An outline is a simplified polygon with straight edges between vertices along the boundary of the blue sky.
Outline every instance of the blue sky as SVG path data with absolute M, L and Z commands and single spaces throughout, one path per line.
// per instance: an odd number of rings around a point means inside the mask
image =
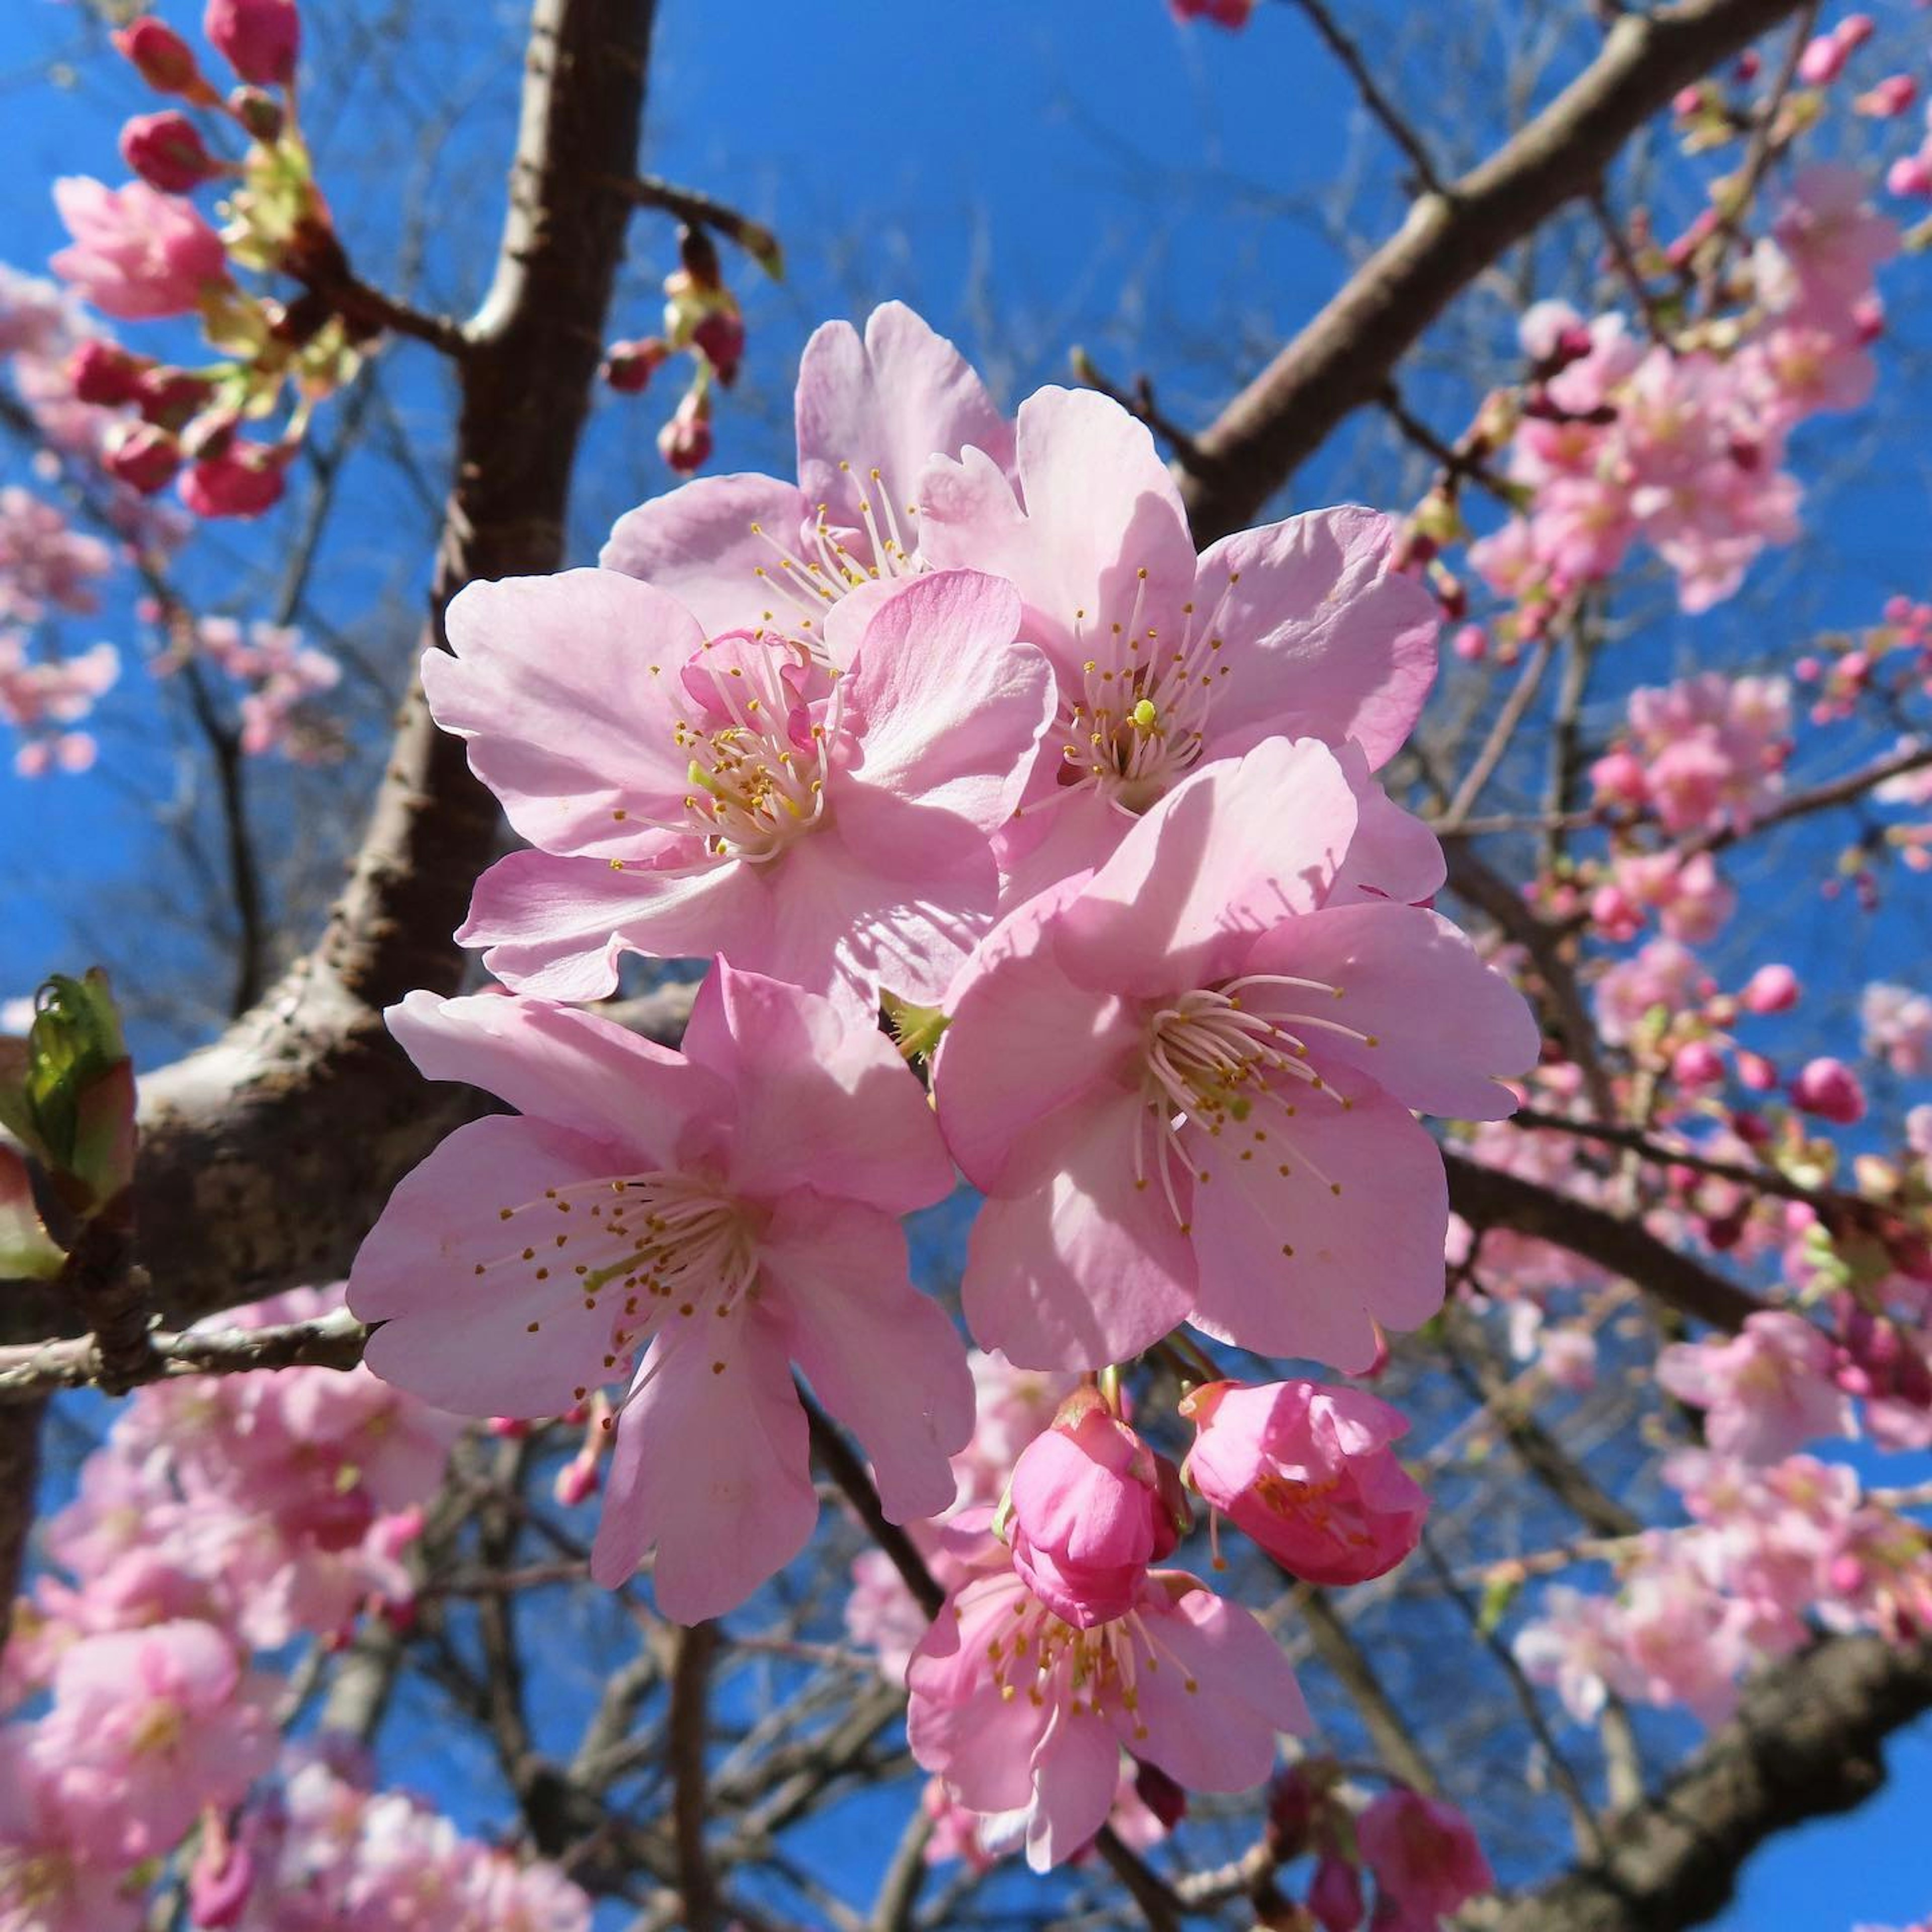
M 746 392 L 720 416 L 718 469 L 782 464 L 790 436 L 783 399 L 800 346 L 818 320 L 902 295 L 958 336 L 1010 393 L 1065 374 L 1067 347 L 1082 341 L 1115 374 L 1152 370 L 1168 410 L 1196 421 L 1331 288 L 1344 254 L 1320 206 L 1341 192 L 1359 230 L 1379 232 L 1390 206 L 1394 170 L 1354 118 L 1342 81 L 1286 7 L 1270 6 L 1244 39 L 1172 26 L 1160 0 L 995 0 L 914 7 L 862 0 L 812 10 L 806 34 L 789 0 L 662 0 L 646 162 L 772 223 L 794 268 L 782 287 L 734 263 L 752 334 Z M 521 10 L 429 0 L 422 40 L 386 52 L 380 105 L 338 84 L 330 8 L 311 2 L 320 80 L 311 100 L 323 178 L 358 258 L 382 278 L 420 218 L 424 286 L 435 302 L 460 306 L 488 262 L 514 98 L 504 24 Z M 68 635 L 121 642 L 131 669 L 104 712 L 103 768 L 91 777 L 28 786 L 0 770 L 0 995 L 17 992 L 104 939 L 153 974 L 205 971 L 208 952 L 196 934 L 127 910 L 136 885 L 164 901 L 178 886 L 174 847 L 138 800 L 179 794 L 182 770 L 135 655 L 130 614 L 119 602 Z M 10 0 L 0 20 L 0 259 L 36 269 L 61 237 L 40 184 L 63 170 L 118 176 L 112 134 L 140 92 L 106 61 L 46 73 L 86 44 L 76 10 L 56 0 Z M 1858 1815 L 1787 1836 L 1750 1866 L 1729 1932 L 1838 1932 L 1855 1917 L 1900 1924 L 1932 1905 L 1932 1876 L 1917 1850 L 1932 1785 L 1932 1736 L 1922 1729 L 1896 1746 L 1894 1783 Z M 1765 568 L 1785 620 L 1856 620 L 1893 589 L 1924 592 L 1924 477 L 1900 464 L 1859 472 L 1856 426 L 1816 446 L 1816 466 L 1855 472 L 1820 508 L 1814 550 Z M 354 466 L 310 602 L 314 625 L 377 642 L 394 676 L 406 609 L 427 570 L 423 508 L 373 458 Z M 586 452 L 572 548 L 586 561 L 614 514 L 666 481 L 650 442 L 668 396 L 604 403 Z M 184 559 L 182 578 L 208 606 L 258 611 L 288 542 L 287 513 L 256 530 L 216 532 Z M 1797 961 L 1828 992 L 1902 964 L 1847 913 L 1803 921 Z M 401 349 L 385 373 L 386 393 L 428 478 L 441 475 L 442 379 L 424 352 Z M 1466 10 L 1481 75 L 1451 91 L 1448 150 L 1472 136 L 1503 49 L 1533 10 L 1526 5 Z M 1647 667 L 1748 656 L 1744 620 L 1721 615 L 1702 628 L 1668 620 L 1631 644 Z M 618 332 L 645 333 L 670 250 L 668 226 L 639 221 Z M 1395 469 L 1365 464 L 1352 432 L 1295 484 L 1297 501 L 1322 500 L 1328 485 L 1393 497 Z M 1903 318 L 1893 409 L 1924 417 L 1923 310 Z M 1378 62 L 1425 100 L 1441 80 L 1402 31 L 1374 39 Z M 274 835 L 300 838 L 303 795 L 278 769 L 254 775 Z M 1442 356 L 1409 380 L 1453 432 L 1468 389 Z M 442 162 L 418 177 L 414 142 L 423 117 L 452 112 Z M 179 1029 L 156 1022 L 136 1040 L 150 1054 L 180 1045 Z M 373 724 L 382 696 L 356 698 Z M 164 6 L 184 26 L 199 8 Z

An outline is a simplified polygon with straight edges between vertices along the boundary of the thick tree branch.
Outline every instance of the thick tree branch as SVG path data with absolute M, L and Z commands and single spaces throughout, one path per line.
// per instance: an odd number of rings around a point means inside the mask
M 1491 1932 L 1674 1932 L 1705 1922 L 1731 1897 L 1738 1873 L 1750 1853 L 1768 1838 L 1808 1820 L 1852 1809 L 1883 1783 L 1883 1740 L 1932 1707 L 1932 1644 L 1897 1648 L 1874 1636 L 1833 1638 L 1767 1671 L 1748 1691 L 1738 1718 L 1718 1730 L 1659 1794 L 1608 1823 L 1604 1854 L 1484 1921 Z
M 1681 4 L 1622 16 L 1607 33 L 1600 55 L 1568 88 L 1492 156 L 1448 188 L 1415 200 L 1401 229 L 1351 277 L 1346 285 L 1196 440 L 1196 462 L 1177 469 L 1197 541 L 1203 545 L 1251 521 L 1264 502 L 1348 413 L 1377 398 L 1396 364 L 1456 295 L 1566 201 L 1589 191 L 1628 139 L 1677 92 L 1795 10 L 1799 0 L 1682 0 Z

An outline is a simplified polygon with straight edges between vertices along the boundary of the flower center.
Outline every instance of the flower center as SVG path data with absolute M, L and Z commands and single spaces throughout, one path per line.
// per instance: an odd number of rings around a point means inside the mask
M 990 1639 L 986 1650 L 1002 1701 L 1010 1702 L 1022 1694 L 1037 1708 L 1051 1704 L 1072 1715 L 1106 1716 L 1110 1707 L 1126 1714 L 1136 1739 L 1146 1738 L 1147 1729 L 1139 1716 L 1138 1677 L 1162 1668 L 1161 1651 L 1148 1621 L 1136 1610 L 1120 1618 L 1083 1629 L 1067 1624 L 1023 1591 L 1012 1605 L 1014 1622 L 1009 1635 Z M 1183 1673 L 1183 1688 L 1191 1694 L 1199 1688 L 1194 1678 Z
M 1378 1040 L 1345 1023 L 1303 1010 L 1314 999 L 1340 1000 L 1345 990 L 1328 982 L 1282 975 L 1252 975 L 1181 994 L 1148 1016 L 1141 1072 L 1142 1111 L 1135 1145 L 1135 1186 L 1149 1186 L 1150 1166 L 1182 1233 L 1192 1229 L 1177 1182 L 1185 1177 L 1204 1184 L 1210 1178 L 1196 1137 L 1245 1138 L 1238 1158 L 1268 1167 L 1284 1182 L 1304 1168 L 1336 1196 L 1342 1191 L 1296 1144 L 1294 1126 L 1303 1100 L 1318 1094 L 1346 1112 L 1351 1106 L 1310 1063 L 1304 1034 L 1314 1030 L 1341 1035 L 1372 1048 Z
M 1192 601 L 1183 606 L 1184 627 L 1180 639 L 1162 639 L 1157 627 L 1144 623 L 1148 571 L 1137 572 L 1133 600 L 1124 618 L 1095 620 L 1084 608 L 1074 614 L 1076 650 L 1084 651 L 1078 686 L 1070 690 L 1063 682 L 1060 728 L 1064 734 L 1059 782 L 1063 788 L 1090 787 L 1135 814 L 1145 811 L 1200 760 L 1215 690 L 1229 673 L 1216 626 L 1239 573 L 1232 573 L 1214 610 L 1202 621 Z
M 569 1296 L 580 1298 L 584 1311 L 603 1311 L 610 1325 L 603 1366 L 614 1375 L 655 1330 L 707 1309 L 714 1317 L 729 1317 L 742 1300 L 758 1298 L 758 1231 L 743 1206 L 701 1179 L 670 1170 L 548 1188 L 539 1199 L 498 1208 L 506 1244 L 502 1252 L 474 1264 L 475 1276 L 509 1274 L 554 1292 L 560 1309 Z M 526 1333 L 541 1333 L 542 1316 L 526 1323 Z
M 764 863 L 823 820 L 829 734 L 785 680 L 796 661 L 782 647 L 753 645 L 716 672 L 706 667 L 698 672 L 713 696 L 699 706 L 700 716 L 676 719 L 673 742 L 689 756 L 683 823 L 668 828 L 697 833 L 710 856 Z
M 853 591 L 871 583 L 910 578 L 924 568 L 916 550 L 916 506 L 896 505 L 878 466 L 867 466 L 857 498 L 860 524 L 853 528 L 832 524 L 829 503 L 818 504 L 812 525 L 800 531 L 796 550 L 756 522 L 748 528 L 772 553 L 772 563 L 754 566 L 754 576 L 775 593 L 774 607 L 763 612 L 763 620 L 825 662 L 820 635 L 824 612 Z M 840 462 L 841 472 L 856 481 L 860 473 L 849 460 Z

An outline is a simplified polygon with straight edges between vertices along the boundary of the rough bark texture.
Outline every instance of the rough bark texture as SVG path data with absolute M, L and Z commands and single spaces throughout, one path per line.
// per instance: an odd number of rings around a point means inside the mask
M 1707 1920 L 1731 1898 L 1738 1871 L 1765 1839 L 1806 1820 L 1854 1808 L 1884 1782 L 1883 1742 L 1888 1736 L 1932 1708 L 1932 1644 L 1896 1648 L 1872 1636 L 1830 1639 L 1767 1673 L 1748 1692 L 1737 1718 L 1714 1733 L 1704 1749 L 1656 1796 L 1607 1824 L 1605 1855 L 1484 1919 L 1486 1932 L 1677 1932 Z
M 138 1222 L 158 1307 L 175 1323 L 302 1281 L 338 1276 L 390 1186 L 445 1132 L 465 1102 L 459 1090 L 427 1085 L 387 1038 L 380 1012 L 414 987 L 454 991 L 464 962 L 450 938 L 497 838 L 494 802 L 468 772 L 461 742 L 437 731 L 415 686 L 404 700 L 389 766 L 351 877 L 319 947 L 219 1042 L 144 1082 Z M 539 0 L 534 14 L 508 214 L 493 286 L 464 334 L 457 463 L 422 642 L 439 646 L 447 603 L 468 580 L 550 572 L 561 564 L 569 480 L 601 355 L 604 320 L 622 249 L 628 202 L 607 184 L 634 172 L 653 0 Z
M 1416 199 L 1401 229 L 1358 269 L 1338 294 L 1197 438 L 1178 476 L 1197 540 L 1202 546 L 1246 524 L 1348 413 L 1376 398 L 1392 369 L 1456 295 L 1566 201 L 1587 192 L 1632 134 L 1678 91 L 1796 10 L 1800 0 L 1684 0 L 1684 4 L 1622 14 L 1586 72 L 1498 152 L 1440 194 Z

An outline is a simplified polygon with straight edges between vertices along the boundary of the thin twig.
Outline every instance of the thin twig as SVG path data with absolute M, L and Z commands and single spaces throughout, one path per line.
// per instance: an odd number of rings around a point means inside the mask
M 1358 48 L 1322 0 L 1289 0 L 1302 14 L 1349 76 L 1368 111 L 1406 154 L 1422 190 L 1439 196 L 1452 192 L 1443 182 L 1424 142 L 1378 84 Z

